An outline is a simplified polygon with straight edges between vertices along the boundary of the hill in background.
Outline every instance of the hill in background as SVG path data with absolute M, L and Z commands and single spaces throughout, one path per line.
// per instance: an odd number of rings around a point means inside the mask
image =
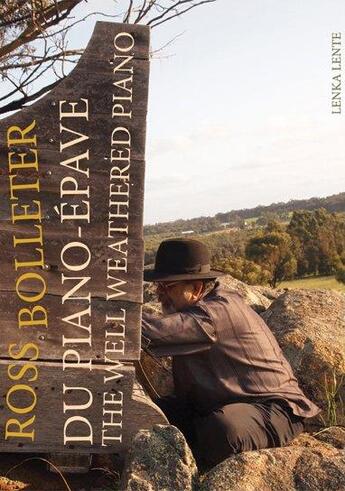
M 214 216 L 205 216 L 189 219 L 179 219 L 174 221 L 158 223 L 144 226 L 144 235 L 187 234 L 201 234 L 233 227 L 238 228 L 250 227 L 254 224 L 259 225 L 265 225 L 268 219 L 277 219 L 283 222 L 288 222 L 293 212 L 297 210 L 307 210 L 311 211 L 316 209 L 323 208 L 330 212 L 345 213 L 345 192 L 322 198 L 313 197 L 309 199 L 297 200 L 291 200 L 285 203 L 280 202 L 265 206 L 259 205 L 253 208 L 234 210 L 222 213 L 218 213 Z

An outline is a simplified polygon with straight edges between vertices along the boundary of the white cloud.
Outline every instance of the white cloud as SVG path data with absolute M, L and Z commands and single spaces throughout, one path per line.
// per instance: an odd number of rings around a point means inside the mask
M 147 175 L 146 198 L 146 221 L 150 222 L 211 214 L 236 208 L 254 206 L 260 203 L 268 204 L 272 202 L 318 195 L 322 196 L 342 191 L 345 185 L 345 147 L 342 124 L 305 118 L 293 120 L 287 119 L 271 118 L 261 125 L 253 121 L 246 127 L 228 124 L 216 125 L 211 123 L 198 126 L 185 135 L 177 131 L 173 137 L 154 142 L 153 151 L 149 152 Z

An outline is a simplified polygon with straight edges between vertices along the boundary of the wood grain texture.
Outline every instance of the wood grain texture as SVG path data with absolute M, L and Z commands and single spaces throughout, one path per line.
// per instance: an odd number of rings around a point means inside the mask
M 3 253 L 0 257 L 0 265 L 2 276 L 0 291 L 5 292 L 15 291 L 16 282 L 23 272 L 31 271 L 41 275 L 46 280 L 48 294 L 64 296 L 78 280 L 70 280 L 66 278 L 83 277 L 91 278 L 85 284 L 78 289 L 78 295 L 86 296 L 89 292 L 94 297 L 105 299 L 115 293 L 114 288 L 119 289 L 118 297 L 114 297 L 110 300 L 122 300 L 140 303 L 142 302 L 143 239 L 132 239 L 120 247 L 127 252 L 127 257 L 117 251 L 112 249 L 109 245 L 122 243 L 122 237 L 118 235 L 108 242 L 102 242 L 95 238 L 90 239 L 78 238 L 77 234 L 68 236 L 59 235 L 54 237 L 45 237 L 43 246 L 45 269 L 31 268 L 19 268 L 16 272 L 14 259 L 21 263 L 30 262 L 41 257 L 40 253 L 35 252 L 35 248 L 28 245 L 17 246 L 14 255 L 12 249 L 13 236 L 4 232 L 1 238 L 0 243 Z M 21 282 L 20 291 L 25 292 L 39 292 L 42 284 L 33 278 Z M 87 261 L 91 255 L 90 264 L 81 272 L 74 272 L 68 269 L 72 266 L 75 267 Z M 111 270 L 116 264 L 121 268 L 126 268 L 126 270 Z M 69 246 L 72 240 L 80 245 Z M 83 247 L 87 247 L 90 253 Z M 61 258 L 65 261 L 63 265 Z
M 3 358 L 9 358 L 9 345 L 14 343 L 18 346 L 23 346 L 27 343 L 32 342 L 38 346 L 40 360 L 61 360 L 65 349 L 77 349 L 82 360 L 92 359 L 97 363 L 105 359 L 105 349 L 117 348 L 117 353 L 107 355 L 113 359 L 136 360 L 140 355 L 140 331 L 137 326 L 140 325 L 141 313 L 141 306 L 135 303 L 122 301 L 113 301 L 107 302 L 93 297 L 90 304 L 90 315 L 86 314 L 81 317 L 81 323 L 85 326 L 91 325 L 90 331 L 72 324 L 70 322 L 79 322 L 77 318 L 71 318 L 69 323 L 68 318 L 86 310 L 89 306 L 88 302 L 77 300 L 67 301 L 63 307 L 59 296 L 49 295 L 45 298 L 44 305 L 48 313 L 48 326 L 40 325 L 18 327 L 18 313 L 23 304 L 13 292 L 0 292 L 0 302 L 2 306 L 0 349 Z M 31 353 L 22 357 L 27 360 Z M 112 343 L 116 343 L 115 347 Z
M 11 122 L 4 118 L 1 124 L 3 129 L 6 123 L 6 129 L 13 124 L 24 129 L 34 121 L 36 122 L 36 131 L 39 148 L 42 152 L 46 149 L 55 151 L 56 155 L 53 161 L 56 165 L 63 159 L 77 155 L 89 149 L 90 153 L 90 165 L 97 155 L 109 156 L 110 152 L 112 134 L 115 128 L 126 126 L 131 135 L 131 159 L 136 160 L 143 160 L 145 151 L 146 123 L 146 104 L 144 88 L 140 85 L 136 95 L 140 106 L 137 111 L 131 106 L 132 117 L 124 118 L 112 117 L 112 98 L 114 93 L 110 84 L 103 81 L 100 88 L 103 91 L 92 95 L 89 91 L 79 91 L 73 94 L 51 92 L 40 104 L 41 107 L 32 109 L 28 112 L 19 113 Z M 84 134 L 88 139 L 66 149 L 60 155 L 60 142 L 65 143 L 72 140 L 73 135 L 66 130 L 60 132 L 59 119 L 59 102 L 63 100 L 68 101 L 64 106 L 67 110 L 69 102 L 78 102 L 81 110 L 83 104 L 82 99 L 88 99 L 89 122 L 81 118 L 76 118 L 69 122 L 67 117 L 62 119 L 63 127 Z M 0 155 L 4 156 L 7 152 L 6 134 L 1 131 L 0 150 Z M 18 150 L 25 151 L 29 146 L 17 145 Z M 130 107 L 125 104 L 124 109 L 130 111 Z M 105 83 L 108 88 L 108 92 L 105 91 Z M 96 169 L 100 165 L 96 163 Z
M 64 372 L 60 364 L 36 362 L 39 378 L 31 385 L 37 396 L 37 404 L 31 413 L 27 415 L 13 415 L 6 402 L 6 395 L 11 385 L 7 375 L 8 362 L 0 361 L 0 385 L 2 400 L 0 407 L 1 421 L 0 427 L 3 435 L 7 420 L 13 417 L 23 420 L 29 416 L 35 416 L 34 424 L 29 427 L 34 429 L 34 441 L 29 443 L 26 438 L 16 437 L 0 440 L 0 451 L 12 452 L 77 453 L 117 453 L 122 454 L 127 450 L 132 438 L 138 430 L 148 428 L 157 423 L 165 424 L 167 420 L 158 408 L 150 401 L 146 397 L 138 387 L 133 391 L 134 378 L 134 370 L 132 366 L 124 365 L 116 370 L 120 377 L 116 380 L 104 383 L 104 377 L 109 375 L 104 366 L 94 365 L 93 370 L 68 368 Z M 64 426 L 69 416 L 82 416 L 88 420 L 92 428 L 93 440 L 92 446 L 89 442 L 68 442 L 64 445 Z M 24 390 L 13 393 L 9 402 L 16 407 L 26 407 L 31 401 Z M 68 436 L 82 437 L 90 434 L 86 429 L 86 425 L 76 423 L 68 424 L 67 431 Z M 89 390 L 92 394 L 92 405 L 86 409 L 66 409 L 70 407 L 85 404 L 89 401 L 87 391 L 73 389 L 73 387 L 82 387 Z M 113 422 L 122 423 L 122 427 L 104 424 L 110 422 L 110 415 L 102 411 L 111 410 L 122 411 L 122 414 L 113 414 Z M 105 436 L 121 437 L 121 441 L 113 440 L 103 440 L 107 445 L 102 445 L 102 431 L 106 428 Z M 119 404 L 104 404 L 104 397 L 109 400 L 114 393 L 114 401 L 121 401 L 123 396 L 122 410 Z M 76 386 L 76 380 L 83 382 Z M 15 362 L 20 366 L 24 362 Z M 66 410 L 64 414 L 64 402 Z
M 134 370 L 132 361 L 139 359 L 143 258 L 143 212 L 146 126 L 149 68 L 149 27 L 143 26 L 98 22 L 85 52 L 72 72 L 43 98 L 0 122 L 0 310 L 2 333 L 0 340 L 0 382 L 2 402 L 0 406 L 0 451 L 63 453 L 125 452 L 134 433 L 156 422 L 166 422 L 164 416 L 136 390 L 133 394 Z M 64 411 L 64 403 L 78 405 L 86 394 L 92 394 L 92 407 L 79 411 L 90 421 L 94 437 L 92 442 L 63 444 L 63 426 L 69 414 Z M 24 413 L 15 415 L 8 402 L 9 393 L 13 407 L 25 408 L 33 396 L 29 389 L 13 390 L 17 383 L 32 387 L 37 403 L 32 412 L 35 416 L 35 438 L 33 442 L 21 437 L 4 439 L 7 418 L 24 417 Z M 104 413 L 104 392 L 124 396 L 121 426 L 106 427 L 121 430 L 121 442 L 113 441 L 111 446 L 102 446 L 102 422 L 108 413 Z M 13 220 L 12 205 L 19 205 L 17 215 L 23 215 L 25 205 L 31 206 L 35 199 L 41 203 L 41 219 Z M 21 310 L 39 304 L 47 314 L 48 323 L 30 323 Z M 41 286 L 33 277 L 33 273 L 39 275 L 47 286 L 44 297 L 38 302 L 32 303 L 24 299 L 39 293 Z M 30 160 L 36 149 L 38 157 L 37 167 L 10 169 L 10 163 Z M 104 383 L 107 368 L 123 361 L 117 379 Z M 66 368 L 66 350 L 74 350 L 80 361 L 80 366 Z M 15 361 L 13 355 L 31 344 L 38 352 L 32 367 L 27 367 L 33 351 L 26 351 Z M 33 124 L 29 137 L 36 136 L 36 141 L 19 141 L 19 132 Z M 38 225 L 43 227 L 43 244 L 26 242 L 36 236 Z M 63 393 L 63 385 L 71 387 L 86 387 L 88 391 Z M 85 283 L 73 293 L 72 287 L 78 283 L 73 278 L 85 279 Z M 27 272 L 32 276 L 21 282 L 18 295 L 18 279 Z M 11 126 L 14 139 L 9 146 L 8 131 Z M 39 259 L 42 246 L 43 265 L 32 262 Z M 88 264 L 79 271 L 72 271 L 84 262 Z M 14 245 L 14 237 L 25 241 Z M 85 218 L 72 218 L 84 212 Z M 71 242 L 84 245 L 72 247 Z M 16 187 L 31 185 L 31 189 Z M 37 378 L 29 379 L 36 372 Z
M 108 233 L 108 224 L 110 220 L 116 221 L 117 228 L 128 226 L 128 233 L 125 234 L 131 237 L 142 237 L 144 188 L 143 184 L 144 180 L 145 165 L 143 161 L 130 161 L 129 180 L 124 181 L 125 185 L 115 179 L 110 180 L 111 165 L 108 158 L 102 155 L 94 157 L 93 163 L 99 164 L 99 169 L 90 166 L 90 179 L 82 175 L 78 177 L 78 186 L 81 191 L 89 188 L 89 197 L 82 195 L 69 195 L 60 200 L 60 184 L 66 173 L 64 168 L 54 163 L 55 153 L 51 151 L 47 151 L 42 154 L 37 177 L 33 172 L 26 169 L 17 172 L 16 183 L 21 184 L 34 183 L 39 177 L 40 192 L 25 190 L 17 193 L 20 204 L 28 204 L 35 200 L 39 199 L 41 203 L 44 230 L 46 237 L 57 231 L 56 226 L 61 233 L 76 229 L 80 224 L 88 236 L 92 237 L 94 226 L 100 233 L 100 225 L 104 224 L 102 234 L 106 240 Z M 0 194 L 3 198 L 0 202 L 0 211 L 1 221 L 11 221 L 11 215 L 9 185 L 8 177 L 9 173 L 6 167 L 0 179 Z M 66 214 L 70 212 L 72 205 L 79 205 L 78 214 L 86 213 L 86 205 L 82 203 L 83 199 L 90 202 L 90 224 L 85 220 L 66 220 L 61 223 L 61 218 L 59 213 L 61 209 L 61 203 L 68 203 L 65 206 Z M 121 214 L 128 212 L 128 218 L 119 217 L 111 219 L 108 214 L 114 211 L 109 206 L 109 199 L 121 203 L 129 202 L 127 208 L 124 204 L 120 209 Z M 18 225 L 11 230 L 22 230 L 22 234 L 28 233 L 29 226 Z M 128 191 L 129 196 L 115 193 L 119 191 Z
M 21 247 L 11 250 L 12 235 L 19 237 L 30 236 L 34 224 L 28 221 L 11 226 L 11 204 L 30 205 L 35 199 L 41 202 L 45 262 L 49 269 L 41 273 L 47 281 L 49 294 L 63 296 L 63 290 L 59 284 L 63 268 L 58 256 L 63 246 L 77 237 L 78 227 L 82 225 L 82 239 L 92 250 L 92 262 L 88 274 L 92 277 L 91 296 L 106 299 L 107 286 L 105 264 L 114 254 L 109 247 L 117 241 L 128 238 L 128 270 L 115 276 L 121 281 L 127 280 L 128 290 L 121 300 L 142 303 L 143 241 L 142 237 L 145 159 L 144 161 L 149 64 L 149 29 L 144 26 L 117 24 L 98 22 L 88 46 L 76 67 L 54 90 L 31 106 L 1 121 L 0 136 L 0 218 L 3 232 L 0 239 L 0 244 L 4 252 L 0 260 L 0 266 L 3 273 L 0 279 L 0 291 L 13 291 L 14 274 L 13 267 L 15 257 L 30 258 L 30 249 Z M 21 153 L 31 154 L 33 146 L 29 143 L 7 146 L 6 131 L 13 125 L 24 128 L 35 120 L 36 124 L 32 132 L 37 137 L 38 169 L 24 169 L 16 171 L 14 184 L 27 185 L 39 179 L 39 193 L 35 190 L 19 190 L 15 192 L 15 199 L 10 200 L 9 184 L 8 151 L 13 151 L 16 158 Z M 84 195 L 61 196 L 61 181 L 67 177 L 76 179 L 79 190 L 89 189 L 89 195 L 83 204 Z M 82 214 L 90 204 L 90 221 L 61 219 L 61 203 L 67 216 L 75 206 Z M 114 53 L 118 56 L 127 45 L 122 40 L 133 39 L 133 49 L 123 50 L 124 56 L 134 56 L 119 72 L 115 69 L 118 62 Z M 77 110 L 82 111 L 87 105 L 80 100 L 88 99 L 88 117 L 60 117 L 61 110 L 67 112 L 76 101 Z M 61 163 L 88 152 L 88 159 L 81 159 L 81 167 L 89 172 L 89 176 Z M 127 153 L 129 166 L 127 179 L 117 178 L 118 173 L 122 172 L 127 163 L 118 159 L 120 153 Z M 62 149 L 61 145 L 77 138 L 76 134 L 86 136 L 83 141 Z M 121 111 L 114 113 L 114 104 L 123 104 L 123 111 L 131 110 L 131 117 L 121 115 Z M 131 101 L 121 102 L 121 97 L 130 90 Z M 34 286 L 28 282 L 24 288 L 34 292 Z M 122 143 L 128 134 L 131 142 L 126 145 Z M 115 37 L 120 40 L 114 44 Z

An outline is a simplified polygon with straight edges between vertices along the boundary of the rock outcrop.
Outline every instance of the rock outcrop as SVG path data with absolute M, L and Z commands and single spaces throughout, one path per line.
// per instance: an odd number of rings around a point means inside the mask
M 345 427 L 335 426 L 321 430 L 315 434 L 313 436 L 320 441 L 331 444 L 336 448 L 345 450 Z
M 283 448 L 274 448 L 242 453 L 229 458 L 215 467 L 203 476 L 198 476 L 194 459 L 182 434 L 175 427 L 157 425 L 150 431 L 139 432 L 133 443 L 133 447 L 128 457 L 127 466 L 122 480 L 121 491 L 266 491 L 343 491 L 345 487 L 345 430 L 337 427 L 329 428 L 313 436 L 303 433 Z
M 248 304 L 260 313 L 274 334 L 286 357 L 290 363 L 301 387 L 307 396 L 325 410 L 322 415 L 326 424 L 345 424 L 343 400 L 345 401 L 345 364 L 345 295 L 331 290 L 275 290 L 249 286 L 226 275 L 222 280 L 227 286 L 239 292 Z M 188 481 L 192 491 L 345 491 L 345 428 L 337 425 L 317 432 L 313 436 L 308 433 L 301 434 L 288 445 L 284 447 L 243 453 L 226 460 L 201 477 L 198 486 L 194 470 Z M 135 475 L 143 476 L 144 482 L 150 483 L 151 487 L 127 487 L 122 490 L 131 491 L 135 489 L 154 491 L 182 489 L 174 482 L 165 487 L 158 487 L 163 482 L 157 480 L 157 467 L 153 466 L 154 476 L 150 477 L 151 467 L 147 465 L 137 465 L 132 459 L 131 467 Z M 151 453 L 150 435 L 146 434 L 146 451 Z M 174 475 L 163 466 L 163 473 L 167 479 Z M 320 428 L 321 421 L 318 415 L 313 421 Z M 313 423 L 308 420 L 307 428 L 311 428 Z M 182 455 L 186 455 L 186 449 L 183 445 Z M 182 467 L 176 459 L 174 465 Z M 150 301 L 156 301 L 151 295 Z M 160 308 L 156 302 L 155 308 Z M 333 413 L 330 409 L 333 403 Z
M 249 285 L 229 275 L 226 275 L 220 278 L 220 282 L 229 288 L 239 293 L 243 298 L 245 302 L 253 308 L 256 312 L 260 313 L 265 311 L 269 307 L 272 302 L 272 298 L 277 298 L 274 297 L 274 290 L 267 288 L 263 288 L 255 286 Z M 268 295 L 269 290 L 271 290 L 271 299 Z M 276 291 L 275 295 L 279 295 Z M 266 295 L 263 293 L 266 292 Z
M 165 396 L 173 393 L 174 387 L 171 369 L 171 357 L 161 357 L 157 360 L 144 351 L 142 351 L 141 362 L 142 368 L 149 379 L 152 385 L 159 396 Z M 144 297 L 143 312 L 156 315 L 161 315 L 161 307 L 156 294 L 156 287 L 151 283 L 144 283 Z
M 239 454 L 226 460 L 211 470 L 208 474 L 203 477 L 200 491 L 322 491 L 343 491 L 345 487 L 345 452 L 327 443 L 320 441 L 314 437 L 304 433 L 294 440 L 288 446 L 281 448 L 267 449 Z M 328 432 L 328 439 L 334 438 L 332 428 Z M 323 438 L 327 438 L 326 431 Z
M 19 491 L 28 488 L 28 484 L 19 481 L 15 481 L 8 479 L 5 477 L 0 477 L 0 491 Z
M 330 391 L 333 383 L 340 385 L 341 378 L 345 373 L 345 295 L 331 290 L 274 290 L 267 287 L 250 286 L 227 275 L 222 278 L 222 282 L 230 288 L 239 292 L 248 304 L 260 313 L 275 335 L 299 382 L 301 387 L 309 398 L 325 410 L 322 415 L 327 425 L 336 422 L 330 420 L 327 408 L 326 383 Z M 170 394 L 173 389 L 172 377 L 169 373 L 170 363 L 169 359 L 161 359 L 164 369 L 152 359 L 143 357 L 143 365 L 160 395 Z M 148 283 L 145 288 L 145 297 L 148 302 L 144 309 L 159 313 L 160 309 L 153 286 Z M 345 380 L 336 395 L 337 413 L 337 423 L 345 424 L 344 409 L 341 405 L 341 398 L 345 402 Z
M 161 314 L 161 307 L 156 294 L 156 288 L 153 283 L 149 283 L 145 282 L 144 285 L 143 296 L 144 302 L 143 307 L 143 311 L 152 314 Z
M 157 393 L 160 397 L 166 396 L 172 394 L 174 390 L 174 385 L 171 366 L 172 362 L 171 357 L 165 357 L 155 358 L 148 354 L 149 353 L 142 352 L 141 359 L 141 366 L 149 380 L 151 384 L 154 388 Z M 141 381 L 141 382 L 145 387 L 145 382 Z
M 337 423 L 345 424 L 343 409 L 341 401 L 345 401 L 345 383 L 341 384 L 341 378 L 345 373 L 345 295 L 331 290 L 288 290 L 276 299 L 262 316 L 275 335 L 301 386 L 308 397 L 325 409 L 323 416 L 327 420 L 327 391 L 331 392 L 333 383 L 339 388 L 335 401 L 337 408 Z
M 127 457 L 127 461 L 125 471 L 122 478 L 121 491 L 192 491 L 196 489 L 197 481 L 197 469 L 195 461 L 183 435 L 178 429 L 173 426 L 155 425 L 151 431 L 143 430 L 138 433 L 135 438 L 131 449 Z

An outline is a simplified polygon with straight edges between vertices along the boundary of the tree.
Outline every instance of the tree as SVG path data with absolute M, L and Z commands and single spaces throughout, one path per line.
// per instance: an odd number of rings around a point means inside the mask
M 256 222 L 256 225 L 262 226 L 266 226 L 273 223 L 279 225 L 279 216 L 278 214 L 274 212 L 266 211 L 267 212 L 263 212 Z
M 274 219 L 269 219 L 265 228 L 265 231 L 269 233 L 274 232 L 283 232 L 284 230 L 284 228 L 278 220 Z
M 72 17 L 71 12 L 75 13 L 77 6 L 87 2 L 87 0 L 3 0 L 0 5 L 0 78 L 13 87 L 0 97 L 0 115 L 18 109 L 48 92 L 65 77 L 71 65 L 76 63 L 83 50 L 68 48 L 68 36 L 73 29 L 91 15 L 106 15 L 101 12 L 93 12 L 83 16 L 77 13 L 77 17 Z M 121 11 L 118 3 L 114 2 L 114 14 L 109 16 L 115 18 L 118 22 L 147 24 L 152 27 L 156 27 L 184 14 L 200 5 L 215 2 L 216 0 L 129 0 L 120 3 L 127 6 Z M 47 73 L 54 74 L 53 81 L 42 85 L 43 77 Z
M 248 284 L 256 285 L 259 284 L 265 284 L 269 282 L 271 276 L 269 271 L 265 270 L 262 266 L 254 262 L 241 257 L 230 256 L 226 258 L 215 260 L 212 265 L 215 269 L 228 273 L 235 278 Z
M 287 230 L 293 240 L 295 247 L 295 254 L 297 258 L 297 265 L 298 275 L 301 276 L 308 274 L 320 274 L 329 275 L 334 273 L 344 263 L 345 255 L 345 226 L 344 219 L 335 215 L 322 208 L 312 211 L 296 211 L 294 212 Z
M 263 233 L 258 235 L 250 240 L 246 247 L 246 254 L 247 258 L 254 261 L 270 272 L 270 276 L 269 283 L 274 289 L 281 280 L 291 278 L 295 274 L 297 267 L 297 263 L 292 251 L 292 241 L 290 235 L 284 232 L 274 231 L 275 232 Z
M 338 269 L 336 273 L 336 280 L 344 284 L 345 284 L 345 267 L 342 267 Z

